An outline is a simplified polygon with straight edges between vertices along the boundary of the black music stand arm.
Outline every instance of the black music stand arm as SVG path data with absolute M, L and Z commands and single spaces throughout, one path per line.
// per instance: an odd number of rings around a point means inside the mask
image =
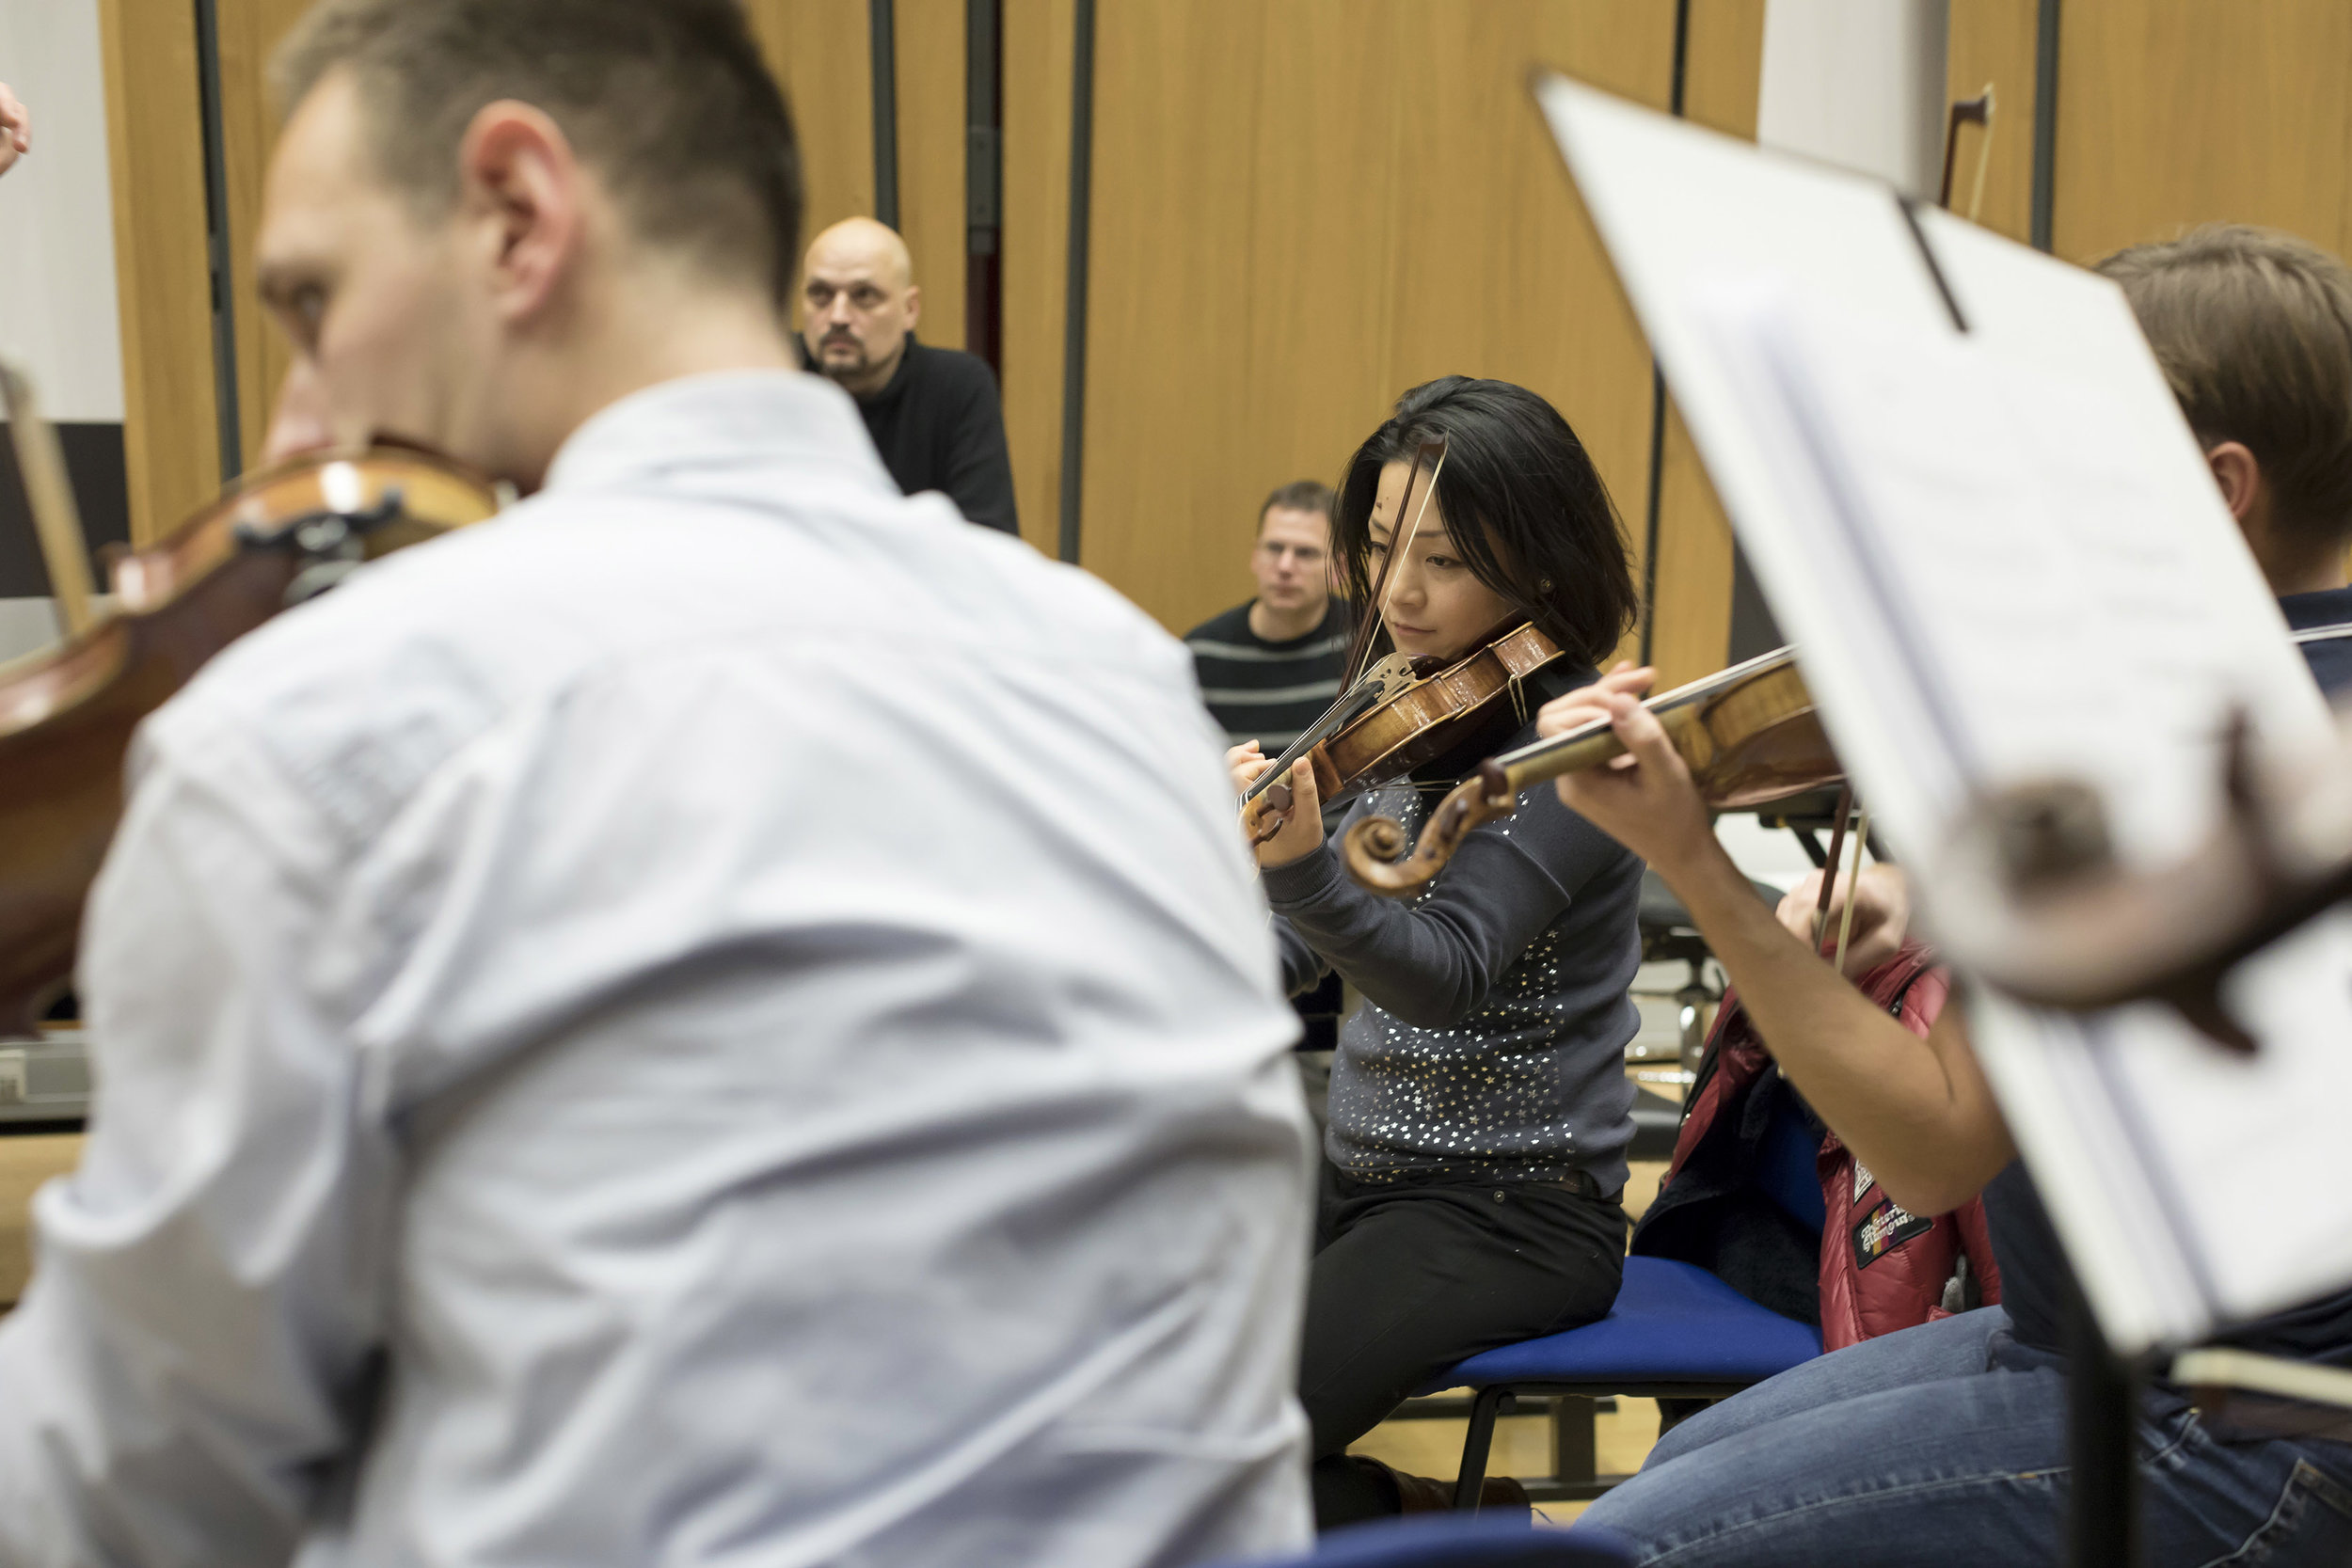
M 2137 1458 L 2137 1377 L 2107 1346 L 2078 1288 L 2070 1276 L 2067 1281 L 2068 1440 L 2071 1479 L 2066 1562 L 2073 1568 L 2139 1568 L 2142 1561 Z

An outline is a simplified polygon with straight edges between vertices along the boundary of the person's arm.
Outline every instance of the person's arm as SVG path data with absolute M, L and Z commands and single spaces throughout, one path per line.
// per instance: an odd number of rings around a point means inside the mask
M 1272 929 L 1276 939 L 1285 995 L 1295 996 L 1314 989 L 1331 970 L 1309 943 L 1292 927 L 1286 917 L 1277 914 L 1272 919 Z
M 975 362 L 967 394 L 946 435 L 944 489 L 969 522 L 1018 536 L 1019 529 L 1008 445 L 997 392 L 984 367 Z
M 28 108 L 17 98 L 6 83 L 0 83 L 0 174 L 5 174 L 30 148 L 30 117 Z
M 332 842 L 299 798 L 249 760 L 189 770 L 152 756 L 145 762 L 92 901 L 81 976 L 101 1088 L 79 1170 L 41 1190 L 35 1205 L 40 1265 L 23 1305 L 0 1324 L 0 1563 L 284 1562 L 334 1470 L 358 1438 L 378 1342 L 397 1169 L 386 1132 L 361 1116 L 363 1062 L 310 996 Z
M 1479 1007 L 1498 979 L 1565 909 L 1591 876 L 1617 855 L 1602 833 L 1549 800 L 1531 800 L 1508 826 L 1489 825 L 1470 833 L 1429 895 L 1411 905 L 1370 893 L 1348 878 L 1332 845 L 1325 843 L 1312 772 L 1302 764 L 1293 776 L 1295 804 L 1288 825 L 1258 852 L 1268 902 L 1309 946 L 1371 1001 L 1404 1022 L 1424 1028 L 1447 1027 Z M 1227 753 L 1239 788 L 1268 766 L 1252 742 Z
M 1652 713 L 1639 705 L 1652 673 L 1619 669 L 1597 685 L 1559 698 L 1542 710 L 1539 730 L 1549 736 L 1597 719 L 1609 718 L 1629 752 L 1613 766 L 1562 778 L 1557 789 L 1563 801 L 1645 858 L 1679 897 L 1727 974 L 1783 1071 L 1896 1201 L 1915 1213 L 1943 1213 L 1967 1201 L 2014 1156 L 2014 1147 L 1954 1008 L 1942 1013 L 1924 1043 L 1858 992 L 1763 906 L 1716 838 L 1688 770 Z

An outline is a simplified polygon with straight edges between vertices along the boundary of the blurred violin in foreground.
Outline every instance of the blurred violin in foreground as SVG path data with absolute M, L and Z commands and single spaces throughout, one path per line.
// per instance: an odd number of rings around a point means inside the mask
M 66 634 L 57 646 L 0 666 L 0 1037 L 33 1033 L 40 1006 L 71 978 L 83 906 L 121 811 L 123 764 L 135 725 L 187 682 L 214 654 L 285 608 L 317 594 L 364 562 L 492 515 L 501 500 L 491 482 L 433 453 L 389 446 L 311 453 L 244 478 L 151 546 L 120 553 L 111 562 L 112 610 L 93 602 L 82 534 L 54 433 L 38 413 L 29 387 L 15 370 L 0 364 L 0 393 Z

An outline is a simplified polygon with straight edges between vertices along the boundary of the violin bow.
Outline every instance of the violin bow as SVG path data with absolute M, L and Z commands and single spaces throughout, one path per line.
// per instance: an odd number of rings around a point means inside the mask
M 1866 807 L 1859 809 L 1847 880 L 1846 901 L 1842 911 L 1833 968 L 1841 975 L 1853 921 L 1859 875 L 1869 832 L 1869 813 Z
M 1389 595 L 1393 593 L 1392 574 L 1396 561 L 1416 536 L 1445 460 L 1447 445 L 1442 439 L 1419 443 L 1399 504 L 1400 515 L 1409 509 L 1412 515 L 1401 546 L 1392 541 L 1372 592 L 1375 612 L 1362 617 L 1356 628 L 1343 673 L 1341 695 L 1327 711 L 1279 756 L 1240 798 L 1245 811 L 1261 798 L 1267 800 L 1270 815 L 1253 836 L 1253 843 L 1264 843 L 1279 829 L 1292 803 L 1288 779 L 1297 758 L 1305 754 L 1338 724 L 1334 722 L 1368 666 L 1373 638 L 1383 618 Z M 1418 507 L 1413 503 L 1417 484 L 1421 488 Z
M 1994 87 L 1989 83 L 1978 98 L 1952 102 L 1949 107 L 1938 206 L 1948 212 L 1951 208 L 1959 135 L 1962 125 L 1973 122 L 1983 127 L 1970 204 L 1966 216 L 1972 222 L 1978 221 L 1983 198 L 1991 142 L 1994 99 Z
M 1823 879 L 1810 927 L 1816 955 L 1820 956 L 1822 939 L 1827 927 L 1830 908 L 1843 851 L 1848 826 L 1851 816 L 1853 799 L 1851 782 L 1841 782 L 1836 806 L 1830 845 L 1823 865 Z
M 1402 543 L 1397 543 L 1392 524 L 1391 546 L 1384 557 L 1382 568 L 1371 590 L 1373 611 L 1360 619 L 1352 641 L 1342 682 L 1343 692 L 1352 688 L 1368 664 L 1374 641 L 1384 621 L 1386 608 L 1394 588 L 1392 579 L 1396 562 L 1412 546 L 1448 453 L 1446 441 L 1440 439 L 1418 444 L 1398 507 L 1400 515 L 1409 509 L 1412 515 Z M 1421 487 L 1419 506 L 1413 505 L 1417 483 Z
M 93 587 L 86 541 L 56 430 L 40 411 L 30 380 L 15 364 L 0 359 L 0 404 L 4 404 L 21 478 L 64 628 L 69 637 L 81 635 L 94 624 Z

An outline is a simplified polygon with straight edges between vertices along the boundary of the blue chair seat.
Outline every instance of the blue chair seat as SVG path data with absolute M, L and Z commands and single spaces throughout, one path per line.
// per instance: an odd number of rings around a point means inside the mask
M 1310 1555 L 1254 1562 L 1248 1568 L 1629 1568 L 1635 1560 L 1629 1545 L 1611 1532 L 1589 1528 L 1571 1536 L 1558 1530 L 1531 1528 L 1527 1520 L 1505 1521 L 1454 1514 L 1416 1517 L 1347 1527 L 1321 1536 Z
M 1724 1398 L 1821 1354 L 1819 1331 L 1758 1306 L 1707 1271 L 1682 1261 L 1630 1256 L 1615 1305 L 1602 1320 L 1574 1329 L 1487 1351 L 1462 1361 L 1420 1390 L 1423 1395 L 1464 1386 L 1476 1390 L 1455 1489 L 1455 1508 L 1474 1510 L 1487 1464 L 1495 1420 L 1514 1394 Z M 1588 1463 L 1582 1472 L 1593 1489 L 1564 1495 L 1595 1496 L 1612 1481 L 1590 1477 Z
M 1628 1258 L 1622 1289 L 1610 1313 L 1597 1323 L 1479 1354 L 1434 1380 L 1422 1394 L 1451 1387 L 1543 1384 L 1608 1384 L 1610 1392 L 1635 1393 L 1637 1385 L 1753 1385 L 1820 1354 L 1819 1331 L 1758 1306 L 1707 1271 L 1681 1261 L 1643 1257 Z

